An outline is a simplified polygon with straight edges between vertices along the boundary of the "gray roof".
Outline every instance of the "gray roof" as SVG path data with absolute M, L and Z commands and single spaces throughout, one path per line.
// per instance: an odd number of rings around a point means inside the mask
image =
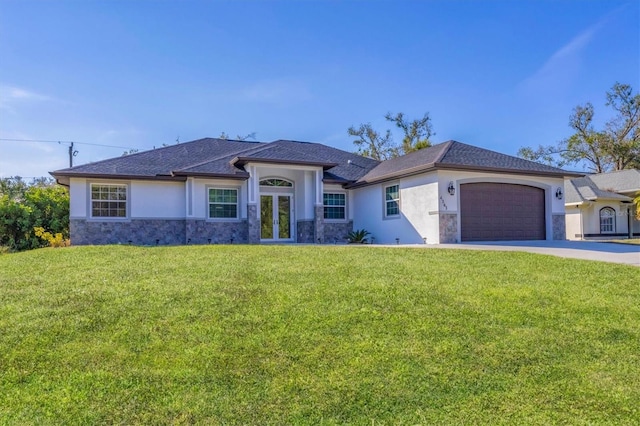
M 359 180 L 354 186 L 364 185 L 437 169 L 474 170 L 480 170 L 496 172 L 554 176 L 560 177 L 569 176 L 581 176 L 581 174 L 569 172 L 558 168 L 534 162 L 451 140 L 399 157 L 382 162 Z
M 142 179 L 184 179 L 188 176 L 204 176 L 246 179 L 250 176 L 241 166 L 247 162 L 257 162 L 311 165 L 324 167 L 324 180 L 345 183 L 356 181 L 380 162 L 334 148 L 315 143 L 281 140 L 269 143 L 252 142 L 206 138 L 193 141 L 59 170 L 51 173 L 56 178 L 66 180 L 71 177 L 135 178 Z
M 565 182 L 565 204 L 579 203 L 587 201 L 603 200 L 624 201 L 631 201 L 632 198 L 621 193 L 633 194 L 640 190 L 640 171 L 633 169 L 608 173 L 596 174 L 570 180 Z
M 634 169 L 627 169 L 629 170 L 614 171 L 614 172 L 589 175 L 590 179 L 600 188 L 620 193 L 634 193 L 640 191 L 640 170 Z
M 262 144 L 254 142 L 246 142 L 206 138 L 190 142 L 164 147 L 77 166 L 52 172 L 55 177 L 62 176 L 100 176 L 111 177 L 115 176 L 130 177 L 153 177 L 172 176 L 173 172 L 207 161 L 253 148 Z M 228 164 L 219 164 L 215 172 L 232 175 L 245 172 Z

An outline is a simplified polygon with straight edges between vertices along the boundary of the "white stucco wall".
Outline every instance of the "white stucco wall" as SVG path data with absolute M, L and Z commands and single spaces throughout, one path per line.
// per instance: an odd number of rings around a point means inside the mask
M 131 181 L 129 189 L 130 213 L 132 219 L 152 218 L 175 219 L 185 219 L 185 186 L 184 182 L 151 181 Z
M 192 219 L 208 219 L 208 188 L 226 188 L 239 190 L 239 202 L 238 209 L 239 219 L 246 219 L 247 215 L 247 180 L 220 179 L 194 178 L 186 183 L 185 187 L 191 190 L 191 195 L 190 197 L 185 194 L 180 202 L 184 206 L 184 210 L 193 214 L 186 216 Z M 189 208 L 191 203 L 192 209 Z
M 582 225 L 581 223 L 582 219 L 581 210 L 580 206 L 567 206 L 565 215 L 566 229 L 566 238 L 569 240 L 582 240 Z
M 322 177 L 322 169 L 319 167 L 315 167 L 292 165 L 286 165 L 279 167 L 275 165 L 255 163 L 245 165 L 245 169 L 251 174 L 251 178 L 248 184 L 253 186 L 249 189 L 256 193 L 255 199 L 252 201 L 250 196 L 248 202 L 255 202 L 259 207 L 259 192 L 268 193 L 270 188 L 260 188 L 258 184 L 260 180 L 271 178 L 281 178 L 293 182 L 294 212 L 293 212 L 295 220 L 312 220 L 314 217 L 314 207 L 317 201 L 318 189 L 318 176 Z M 276 188 L 271 192 L 286 192 L 288 188 Z M 322 202 L 322 196 L 318 198 Z
M 365 229 L 372 233 L 376 243 L 385 244 L 395 244 L 397 238 L 401 244 L 423 244 L 426 236 L 428 244 L 438 242 L 439 231 L 437 214 L 429 214 L 429 212 L 437 210 L 437 173 L 433 173 L 365 187 L 353 190 L 354 210 L 354 229 Z M 385 218 L 384 187 L 396 183 L 400 186 L 400 216 L 396 218 Z
M 616 213 L 615 220 L 615 229 L 614 233 L 621 233 L 628 234 L 628 218 L 627 205 L 614 201 L 597 201 L 595 202 L 588 202 L 580 206 L 580 210 L 582 213 L 582 218 L 584 234 L 600 234 L 600 211 L 602 208 L 609 207 L 614 209 Z M 575 207 L 568 206 L 566 210 L 573 210 Z M 606 237 L 605 233 L 602 237 Z
M 125 184 L 128 188 L 128 208 L 129 218 L 138 219 L 179 219 L 185 217 L 185 182 L 153 181 L 141 181 L 86 179 L 70 178 L 70 218 L 75 219 L 90 219 L 90 185 L 103 183 L 108 184 Z
M 88 216 L 88 202 L 87 198 L 88 192 L 87 183 L 87 179 L 71 178 L 69 187 L 70 201 L 70 219 L 86 219 Z
M 465 183 L 485 182 L 509 183 L 539 187 L 545 191 L 547 239 L 551 239 L 553 232 L 552 215 L 565 213 L 564 200 L 555 198 L 556 188 L 564 188 L 563 178 L 544 177 L 509 174 L 486 173 L 470 171 L 459 171 L 439 170 L 353 190 L 354 206 L 354 229 L 366 229 L 372 233 L 377 243 L 394 244 L 398 237 L 401 244 L 423 244 L 425 237 L 427 244 L 439 243 L 440 231 L 439 219 L 441 213 L 458 214 L 457 241 L 460 241 L 461 232 L 459 208 L 460 185 Z M 400 218 L 384 219 L 383 187 L 398 182 L 400 189 Z M 454 183 L 455 193 L 452 197 L 447 191 L 450 181 Z

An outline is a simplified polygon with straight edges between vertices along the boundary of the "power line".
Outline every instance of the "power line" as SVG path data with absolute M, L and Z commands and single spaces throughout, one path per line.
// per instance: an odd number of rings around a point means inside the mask
M 46 140 L 24 139 L 18 139 L 0 138 L 0 141 L 9 142 L 32 142 L 41 143 L 76 144 L 94 146 L 115 148 L 124 149 L 136 149 L 138 148 L 131 147 L 119 146 L 102 144 L 82 142 L 72 141 L 67 141 L 61 140 L 57 141 L 51 140 Z

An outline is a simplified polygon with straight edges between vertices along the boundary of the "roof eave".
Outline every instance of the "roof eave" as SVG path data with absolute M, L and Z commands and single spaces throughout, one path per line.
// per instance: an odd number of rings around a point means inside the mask
M 582 177 L 585 175 L 580 173 L 566 171 L 562 170 L 557 172 L 553 171 L 525 170 L 517 169 L 494 167 L 484 166 L 464 165 L 440 163 L 435 163 L 434 165 L 436 169 L 455 170 L 463 170 L 495 172 L 495 173 L 508 174 L 531 175 L 537 176 L 560 177 Z
M 564 171 L 560 172 L 524 170 L 491 167 L 464 165 L 449 164 L 443 163 L 432 163 L 409 169 L 387 174 L 368 181 L 355 182 L 347 187 L 354 188 L 362 187 L 400 178 L 407 177 L 435 170 L 453 170 L 476 171 L 489 172 L 505 174 L 532 175 L 536 176 L 559 177 L 581 177 L 584 175 L 576 173 Z
M 176 171 L 173 172 L 174 176 L 184 177 L 185 179 L 189 177 L 199 177 L 218 178 L 238 180 L 246 180 L 250 177 L 249 173 L 243 172 L 236 173 L 232 174 L 219 173 L 197 172 L 192 172 Z
M 149 180 L 172 181 L 185 181 L 187 178 L 169 175 L 144 175 L 122 174 L 87 173 L 49 172 L 53 177 L 59 180 L 63 178 L 67 179 L 74 178 L 101 179 L 135 180 Z
M 323 183 L 328 184 L 339 184 L 344 186 L 349 185 L 349 184 L 355 182 L 353 181 L 343 179 L 339 179 L 323 178 Z
M 279 164 L 286 164 L 307 166 L 322 167 L 324 171 L 330 169 L 338 165 L 338 163 L 315 162 L 309 161 L 283 160 L 285 159 L 272 159 L 249 157 L 235 157 L 229 163 L 235 166 L 242 166 L 248 163 L 254 162 L 256 163 Z
M 363 187 L 387 181 L 415 175 L 422 173 L 428 172 L 432 171 L 436 169 L 433 163 L 429 164 L 423 165 L 409 169 L 403 170 L 399 172 L 388 173 L 388 174 L 377 177 L 372 180 L 362 181 L 357 181 L 352 184 L 347 186 L 349 188 L 354 188 Z

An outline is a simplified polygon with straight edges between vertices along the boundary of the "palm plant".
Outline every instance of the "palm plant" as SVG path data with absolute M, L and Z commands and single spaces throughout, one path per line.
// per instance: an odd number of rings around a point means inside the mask
M 364 244 L 368 242 L 367 236 L 372 234 L 370 234 L 370 232 L 364 229 L 362 229 L 358 230 L 352 231 L 347 234 L 347 239 L 349 243 L 354 244 Z

